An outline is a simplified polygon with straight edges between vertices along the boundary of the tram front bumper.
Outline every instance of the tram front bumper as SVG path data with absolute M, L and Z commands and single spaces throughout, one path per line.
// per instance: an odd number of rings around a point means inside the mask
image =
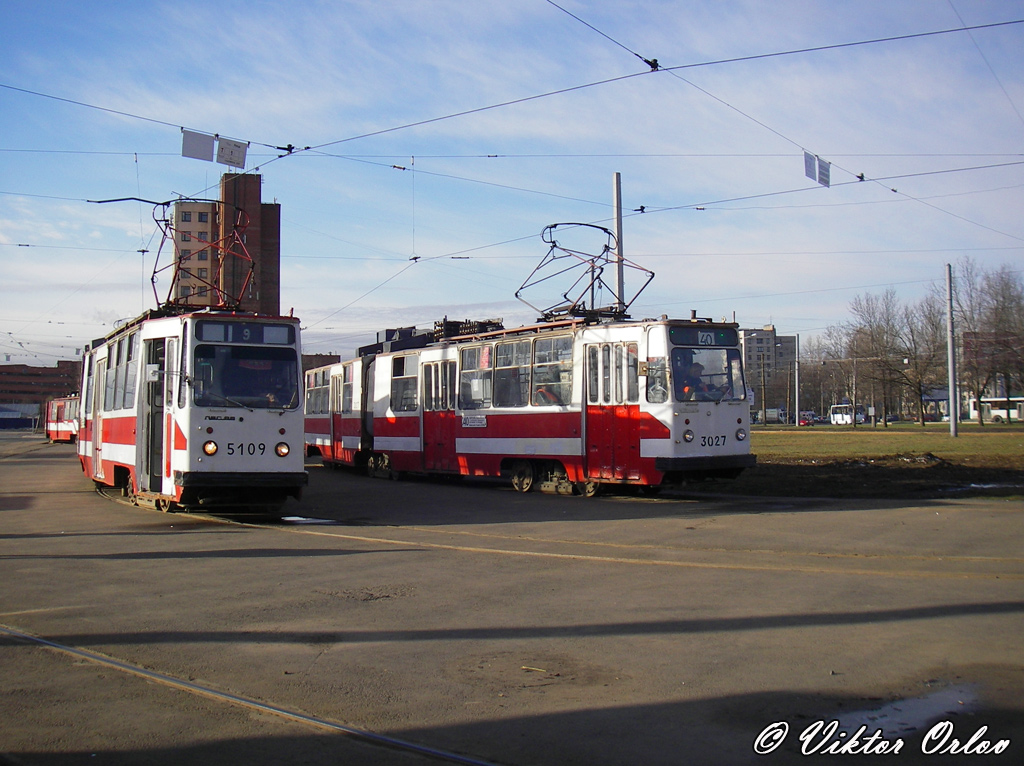
M 660 457 L 655 459 L 655 469 L 665 474 L 680 473 L 697 473 L 727 471 L 737 471 L 756 466 L 756 455 L 749 454 L 741 455 L 701 456 L 687 457 Z
M 227 488 L 238 487 L 253 488 L 294 488 L 306 486 L 308 482 L 308 473 L 304 471 L 300 472 L 268 473 L 226 472 L 190 472 L 174 471 L 174 482 L 176 486 L 188 488 Z

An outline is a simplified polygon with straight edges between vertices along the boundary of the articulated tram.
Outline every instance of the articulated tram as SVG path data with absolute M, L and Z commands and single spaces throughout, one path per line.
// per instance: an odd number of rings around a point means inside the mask
M 500 329 L 451 337 L 413 336 L 380 343 L 354 359 L 306 372 L 306 443 L 309 454 L 319 453 L 327 465 L 365 466 L 375 476 L 407 472 L 507 478 L 519 492 L 537 488 L 558 493 L 594 494 L 603 485 L 635 485 L 652 488 L 706 477 L 733 477 L 756 462 L 749 445 L 749 405 L 736 324 L 693 318 L 688 320 L 596 321 L 569 318 L 510 330 Z
M 88 346 L 84 355 L 81 405 L 78 416 L 78 455 L 84 472 L 100 486 L 118 488 L 125 497 L 166 510 L 203 507 L 220 512 L 277 513 L 288 497 L 298 498 L 307 480 L 304 464 L 299 324 L 296 318 L 170 306 L 148 312 Z

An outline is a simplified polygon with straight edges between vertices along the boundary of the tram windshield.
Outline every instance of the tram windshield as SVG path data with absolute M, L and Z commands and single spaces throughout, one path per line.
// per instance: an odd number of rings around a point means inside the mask
M 671 377 L 674 396 L 677 401 L 733 401 L 746 399 L 746 390 L 743 379 L 740 351 L 734 348 L 694 348 L 676 347 L 671 350 Z
M 253 409 L 293 409 L 299 406 L 297 354 L 293 348 L 214 345 L 202 344 L 195 348 L 193 374 L 191 379 L 195 404 L 202 406 L 225 407 L 241 407 Z

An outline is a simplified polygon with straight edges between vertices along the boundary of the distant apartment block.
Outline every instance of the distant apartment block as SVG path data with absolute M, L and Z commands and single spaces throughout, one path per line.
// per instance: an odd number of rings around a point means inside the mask
M 12 406 L 31 417 L 38 417 L 45 409 L 45 403 L 54 398 L 69 395 L 78 391 L 81 377 L 81 361 L 60 360 L 52 367 L 40 367 L 21 364 L 8 364 L 0 365 L 0 406 L 7 405 Z

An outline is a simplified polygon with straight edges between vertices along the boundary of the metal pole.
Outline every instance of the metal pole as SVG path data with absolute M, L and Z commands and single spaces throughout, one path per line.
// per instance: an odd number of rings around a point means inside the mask
M 800 406 L 799 367 L 800 363 L 799 352 L 799 334 L 796 334 L 796 349 L 794 373 L 794 383 L 795 391 L 794 400 L 795 418 L 796 416 L 795 424 L 799 427 L 800 411 Z
M 952 280 L 952 268 L 950 263 L 946 265 L 947 311 L 947 342 L 948 394 L 949 398 L 948 409 L 950 421 L 950 434 L 953 438 L 958 436 L 959 404 L 959 398 L 956 381 L 954 331 Z
M 615 172 L 613 178 L 613 192 L 615 227 L 616 247 L 615 259 L 616 263 L 616 294 L 615 309 L 620 312 L 625 312 L 624 258 L 622 223 L 621 182 L 621 176 L 620 172 Z
M 853 357 L 853 374 L 852 397 L 852 426 L 856 429 L 857 423 L 857 358 Z

